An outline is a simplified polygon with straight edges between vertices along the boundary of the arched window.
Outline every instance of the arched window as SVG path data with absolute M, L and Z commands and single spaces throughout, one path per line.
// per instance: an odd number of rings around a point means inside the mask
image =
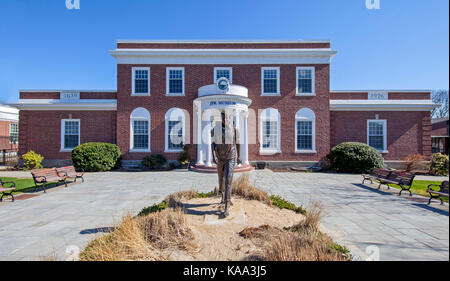
M 307 108 L 302 108 L 297 112 L 295 117 L 296 135 L 295 143 L 296 147 L 295 152 L 298 153 L 316 153 L 316 147 L 315 124 L 315 114 L 311 109 Z
M 277 153 L 281 152 L 280 147 L 281 137 L 280 130 L 281 124 L 280 126 L 281 121 L 280 114 L 277 109 L 271 108 L 267 108 L 261 112 L 260 117 L 260 153 L 262 154 L 266 153 L 270 154 Z
M 139 107 L 133 110 L 130 117 L 130 151 L 133 152 L 150 152 L 150 113 L 144 108 Z
M 173 108 L 168 110 L 165 117 L 165 152 L 179 152 L 183 150 L 183 146 L 185 143 L 185 115 L 183 110 L 178 108 Z

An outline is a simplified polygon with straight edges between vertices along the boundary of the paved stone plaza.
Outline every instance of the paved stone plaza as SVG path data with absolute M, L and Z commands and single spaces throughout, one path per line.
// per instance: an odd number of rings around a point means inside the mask
M 91 239 L 102 234 L 128 212 L 135 214 L 143 208 L 160 201 L 167 195 L 176 191 L 194 189 L 201 191 L 211 191 L 217 184 L 217 174 L 202 174 L 184 171 L 170 172 L 124 172 L 90 173 L 85 176 L 86 182 L 52 189 L 45 194 L 22 201 L 0 203 L 0 260 L 37 260 L 55 253 L 63 260 L 66 247 L 72 244 L 81 248 Z M 261 188 L 293 202 L 307 207 L 313 202 L 318 202 L 323 206 L 326 216 L 323 221 L 323 229 L 340 243 L 347 246 L 358 260 L 378 256 L 382 260 L 449 260 L 449 227 L 448 204 L 443 208 L 436 208 L 439 204 L 435 203 L 430 207 L 422 202 L 406 199 L 407 195 L 399 196 L 361 185 L 361 176 L 313 173 L 275 173 L 267 170 L 261 171 L 257 170 L 251 173 L 252 180 Z

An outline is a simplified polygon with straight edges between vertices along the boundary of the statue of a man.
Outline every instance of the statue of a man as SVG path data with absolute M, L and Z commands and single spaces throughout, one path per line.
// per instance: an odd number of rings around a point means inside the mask
M 216 124 L 211 134 L 212 136 L 212 143 L 213 161 L 216 163 L 217 167 L 219 183 L 219 190 L 222 195 L 222 200 L 221 204 L 225 203 L 225 210 L 223 214 L 225 217 L 229 215 L 229 210 L 231 202 L 233 172 L 236 159 L 239 155 L 240 149 L 240 145 L 238 139 L 239 135 L 234 125 L 233 119 L 233 115 L 229 113 L 225 114 L 223 110 L 221 113 L 221 122 Z

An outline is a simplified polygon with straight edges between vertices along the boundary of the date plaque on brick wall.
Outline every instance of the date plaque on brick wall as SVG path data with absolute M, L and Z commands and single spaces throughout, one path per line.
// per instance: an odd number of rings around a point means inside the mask
M 66 91 L 68 92 L 61 92 L 60 94 L 60 98 L 61 102 L 66 102 L 70 103 L 71 102 L 78 101 L 80 98 L 80 92 L 72 92 Z
M 388 92 L 369 92 L 368 95 L 368 100 L 388 100 Z

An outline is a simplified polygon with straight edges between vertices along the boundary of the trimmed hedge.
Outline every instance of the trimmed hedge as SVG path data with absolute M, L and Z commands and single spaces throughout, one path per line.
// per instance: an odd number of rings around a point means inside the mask
M 118 146 L 114 144 L 109 143 L 95 142 L 88 142 L 80 145 L 73 149 L 72 154 L 72 159 L 74 166 L 78 169 L 82 169 L 86 171 L 92 172 L 107 171 L 120 166 L 121 158 L 121 152 Z
M 338 145 L 331 149 L 331 152 L 326 156 L 330 163 L 330 168 L 340 172 L 360 173 L 371 170 L 373 168 L 384 168 L 384 161 L 380 153 L 374 148 L 366 144 L 357 142 L 346 142 Z
M 142 165 L 150 169 L 157 169 L 164 168 L 162 167 L 166 164 L 167 160 L 163 155 L 157 154 L 152 154 L 145 157 L 144 158 L 141 163 L 142 163 Z

